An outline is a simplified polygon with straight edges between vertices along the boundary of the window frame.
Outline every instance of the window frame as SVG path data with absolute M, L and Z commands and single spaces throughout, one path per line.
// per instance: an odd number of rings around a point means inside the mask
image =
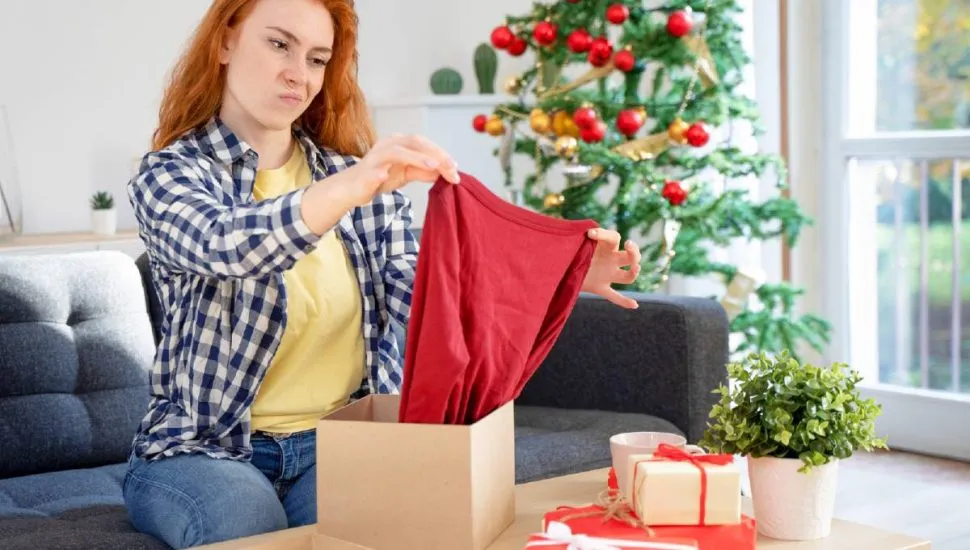
M 858 30 L 852 27 L 851 10 L 858 10 L 868 0 L 821 0 L 814 9 L 794 0 L 788 0 L 788 46 L 792 51 L 792 73 L 788 75 L 789 89 L 807 85 L 818 96 L 813 100 L 803 93 L 809 104 L 792 103 L 786 114 L 791 117 L 793 178 L 796 199 L 808 205 L 815 222 L 816 250 L 796 249 L 796 278 L 804 279 L 818 312 L 833 324 L 833 341 L 820 359 L 826 362 L 847 361 L 867 378 L 862 394 L 883 404 L 883 413 L 876 425 L 881 434 L 889 437 L 891 446 L 970 461 L 970 425 L 962 420 L 970 414 L 970 396 L 878 383 L 878 356 L 850 345 L 852 341 L 866 342 L 874 337 L 865 331 L 877 331 L 874 323 L 860 324 L 850 305 L 868 299 L 851 291 L 865 286 L 853 281 L 851 243 L 849 237 L 853 221 L 852 190 L 848 175 L 853 160 L 881 159 L 946 160 L 957 158 L 970 160 L 970 130 L 894 132 L 865 135 L 850 134 L 850 85 L 857 84 L 861 71 L 852 70 L 850 35 Z M 970 254 L 961 257 L 962 262 L 970 262 Z M 818 159 L 817 167 L 810 166 L 813 159 Z M 819 122 L 811 122 L 812 111 Z M 868 283 L 874 295 L 876 285 Z

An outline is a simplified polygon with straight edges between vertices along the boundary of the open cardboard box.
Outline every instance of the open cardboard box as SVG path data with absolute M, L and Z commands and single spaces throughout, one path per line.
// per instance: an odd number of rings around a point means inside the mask
M 374 550 L 366 547 L 344 541 L 318 533 L 314 525 L 292 528 L 233 540 L 196 547 L 196 550 Z
M 513 523 L 515 514 L 514 494 L 515 474 L 513 403 L 508 403 L 472 425 L 443 425 L 398 423 L 400 397 L 396 395 L 369 395 L 335 411 L 319 420 L 317 431 L 317 532 L 377 550 L 421 549 L 426 550 L 484 550 Z

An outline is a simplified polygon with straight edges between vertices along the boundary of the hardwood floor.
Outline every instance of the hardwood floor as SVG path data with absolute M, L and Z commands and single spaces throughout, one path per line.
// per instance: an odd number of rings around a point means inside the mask
M 970 463 L 942 459 L 895 451 L 857 454 L 840 465 L 840 475 L 835 515 L 839 518 L 930 539 L 934 550 L 970 550 Z

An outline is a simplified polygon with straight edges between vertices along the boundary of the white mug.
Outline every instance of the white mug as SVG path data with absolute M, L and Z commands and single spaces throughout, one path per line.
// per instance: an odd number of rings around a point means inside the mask
M 703 449 L 695 445 L 688 445 L 685 437 L 674 433 L 662 432 L 648 432 L 631 432 L 616 434 L 610 438 L 610 446 L 613 467 L 615 471 L 620 494 L 629 501 L 630 497 L 628 484 L 630 480 L 629 473 L 629 456 L 634 455 L 655 453 L 661 444 L 667 444 L 685 451 L 690 454 L 707 454 Z

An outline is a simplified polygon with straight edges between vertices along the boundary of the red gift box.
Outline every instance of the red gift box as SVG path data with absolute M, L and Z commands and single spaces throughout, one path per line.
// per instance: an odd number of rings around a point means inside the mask
M 583 507 L 575 507 L 563 506 L 554 511 L 546 513 L 544 517 L 544 530 L 554 522 L 565 523 L 573 533 L 601 538 L 636 540 L 685 540 L 696 542 L 698 550 L 755 550 L 757 536 L 755 519 L 742 514 L 741 523 L 734 525 L 686 526 L 638 526 L 616 519 L 607 519 L 608 510 L 596 504 Z
M 653 537 L 642 531 L 632 534 L 632 538 L 609 538 L 578 533 L 573 533 L 568 525 L 558 522 L 546 522 L 544 533 L 535 534 L 530 537 L 525 548 L 544 548 L 554 550 L 632 550 L 636 549 L 647 550 L 698 550 L 699 546 L 694 540 L 663 537 Z

